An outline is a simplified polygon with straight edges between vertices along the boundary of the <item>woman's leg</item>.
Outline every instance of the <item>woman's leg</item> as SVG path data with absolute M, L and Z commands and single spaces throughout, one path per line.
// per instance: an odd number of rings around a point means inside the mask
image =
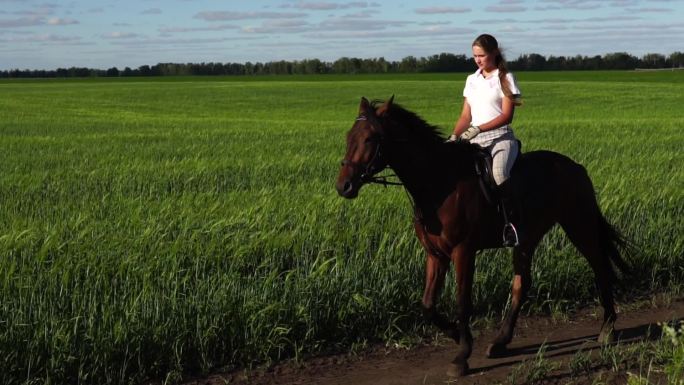
M 514 139 L 503 139 L 495 142 L 492 146 L 491 150 L 493 161 L 492 170 L 494 179 L 498 186 L 500 201 L 504 215 L 505 223 L 503 234 L 503 245 L 509 247 L 517 246 L 521 235 L 519 230 L 520 224 L 517 206 L 513 196 L 513 189 L 509 179 L 511 171 L 519 150 L 519 143 Z
M 503 139 L 494 142 L 491 147 L 491 153 L 493 161 L 492 168 L 493 176 L 497 185 L 500 185 L 510 177 L 510 173 L 514 162 L 518 155 L 519 149 L 518 141 L 514 139 Z

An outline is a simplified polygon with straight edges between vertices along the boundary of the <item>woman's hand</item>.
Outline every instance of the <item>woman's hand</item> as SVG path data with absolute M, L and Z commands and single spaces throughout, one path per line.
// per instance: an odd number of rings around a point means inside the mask
M 477 126 L 471 125 L 460 135 L 459 139 L 462 140 L 469 141 L 476 137 L 481 131 L 479 127 Z

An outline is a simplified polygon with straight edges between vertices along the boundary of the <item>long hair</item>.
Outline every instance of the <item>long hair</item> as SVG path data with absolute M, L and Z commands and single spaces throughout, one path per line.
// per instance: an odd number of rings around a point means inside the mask
M 491 34 L 481 34 L 473 41 L 472 46 L 477 46 L 483 49 L 486 53 L 495 57 L 495 64 L 499 71 L 498 77 L 499 75 L 500 82 L 504 95 L 513 101 L 516 106 L 522 105 L 519 95 L 513 95 L 507 77 L 508 71 L 506 66 L 506 62 L 499 47 L 497 40 Z

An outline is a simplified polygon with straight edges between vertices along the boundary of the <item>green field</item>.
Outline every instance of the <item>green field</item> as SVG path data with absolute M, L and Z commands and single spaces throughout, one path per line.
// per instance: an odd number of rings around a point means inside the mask
M 465 74 L 433 75 L 48 80 L 0 81 L 0 383 L 88 383 L 135 384 L 151 379 L 174 381 L 185 375 L 331 351 L 354 349 L 371 340 L 401 343 L 436 332 L 423 322 L 419 306 L 423 284 L 423 254 L 412 232 L 412 211 L 403 189 L 366 186 L 355 201 L 339 199 L 333 187 L 345 146 L 345 135 L 355 119 L 360 97 L 389 98 L 447 130 L 459 114 Z M 515 126 L 524 150 L 549 149 L 566 154 L 587 167 L 605 215 L 643 250 L 629 259 L 639 273 L 621 285 L 622 298 L 652 291 L 680 292 L 684 285 L 684 72 L 652 72 L 518 73 L 526 104 L 516 111 Z M 560 311 L 596 301 L 590 269 L 557 228 L 544 239 L 536 255 L 530 311 Z M 507 251 L 479 254 L 474 299 L 478 317 L 498 316 L 508 299 L 511 265 Z M 442 308 L 453 315 L 453 284 L 449 282 Z

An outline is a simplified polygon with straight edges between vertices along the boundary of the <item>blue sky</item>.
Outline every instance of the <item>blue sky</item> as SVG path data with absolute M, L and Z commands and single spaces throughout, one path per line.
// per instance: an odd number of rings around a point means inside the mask
M 495 35 L 511 60 L 524 53 L 538 53 L 544 55 L 592 55 L 623 51 L 639 56 L 648 53 L 668 54 L 684 50 L 684 0 L 494 0 L 460 1 L 433 0 L 363 1 L 328 0 L 322 1 L 276 0 L 224 1 L 198 0 L 90 0 L 0 0 L 0 69 L 24 68 L 41 69 L 76 66 L 104 68 L 116 66 L 120 69 L 161 62 L 248 62 L 318 58 L 329 62 L 344 56 L 365 58 L 382 57 L 388 60 L 397 60 L 410 55 L 419 57 L 446 52 L 470 55 L 470 43 L 478 34 L 486 32 Z

